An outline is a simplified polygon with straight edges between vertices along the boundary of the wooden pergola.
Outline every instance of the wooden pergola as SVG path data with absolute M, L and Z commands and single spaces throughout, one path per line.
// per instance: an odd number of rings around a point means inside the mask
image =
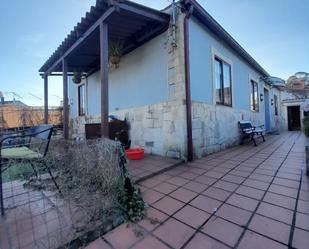
M 69 135 L 68 125 L 69 121 L 68 82 L 68 77 L 75 71 L 81 72 L 85 75 L 88 76 L 100 70 L 101 91 L 101 136 L 108 136 L 109 133 L 108 128 L 108 84 L 109 59 L 108 52 L 108 44 L 110 40 L 117 40 L 124 44 L 123 54 L 127 54 L 164 31 L 168 28 L 169 24 L 170 15 L 126 0 L 97 0 L 96 5 L 92 7 L 75 27 L 51 56 L 40 69 L 39 71 L 44 80 L 44 121 L 48 124 L 48 76 L 63 76 L 63 107 L 64 115 L 63 120 L 64 134 L 64 138 L 68 139 Z

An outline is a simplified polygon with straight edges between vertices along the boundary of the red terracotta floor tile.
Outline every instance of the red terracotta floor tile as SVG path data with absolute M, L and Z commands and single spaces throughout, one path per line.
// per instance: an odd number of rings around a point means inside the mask
M 258 204 L 258 201 L 254 199 L 247 197 L 236 194 L 234 194 L 227 200 L 227 204 L 228 203 L 235 206 L 240 207 L 249 211 L 254 211 Z
M 237 189 L 239 185 L 234 183 L 227 182 L 222 180 L 220 180 L 213 185 L 214 187 L 222 189 L 228 191 L 232 192 L 236 190 Z
M 173 177 L 167 180 L 168 183 L 171 183 L 177 186 L 182 186 L 189 182 L 189 180 L 176 176 L 174 177 Z
M 300 212 L 307 214 L 309 214 L 309 203 L 308 201 L 298 200 L 298 202 L 297 211 Z
M 199 176 L 198 175 L 198 174 L 188 172 L 188 171 L 185 172 L 180 174 L 179 177 L 181 177 L 185 179 L 191 180 Z
M 297 211 L 296 216 L 296 227 L 298 227 L 309 231 L 309 215 L 301 213 L 298 213 Z
M 230 248 L 221 243 L 203 234 L 199 233 L 197 233 L 194 237 L 187 245 L 184 249 L 227 249 Z
M 142 185 L 149 188 L 152 188 L 157 185 L 161 183 L 160 181 L 152 179 L 152 178 L 145 180 L 139 183 Z
M 134 249 L 169 249 L 169 247 L 164 244 L 156 238 L 150 235 L 144 238 L 144 239 L 140 241 L 135 245 L 131 248 Z
M 288 247 L 281 244 L 256 233 L 255 233 L 251 231 L 247 230 L 244 236 L 240 242 L 238 249 L 283 249 L 287 249 Z
M 139 237 L 137 237 L 132 227 L 128 227 L 128 225 L 127 224 L 123 224 L 113 230 L 105 235 L 104 236 L 105 239 L 114 247 L 118 249 L 126 249 L 130 247 L 132 245 L 138 240 L 141 238 Z
M 293 241 L 292 243 L 293 247 L 297 248 L 298 249 L 308 249 L 309 241 L 309 232 L 307 231 L 302 230 L 297 228 L 295 228 L 294 232 Z
M 257 213 L 276 220 L 279 221 L 286 223 L 290 225 L 292 224 L 293 215 L 293 211 L 270 204 L 262 202 L 259 207 L 257 211 Z
M 150 189 L 148 190 L 143 193 L 142 194 L 143 199 L 146 203 L 151 204 L 152 204 L 160 199 L 165 195 L 163 194 L 158 192 Z
M 167 243 L 174 248 L 177 249 L 181 248 L 186 242 L 193 234 L 194 230 L 188 226 L 172 218 L 168 219 L 163 225 L 158 227 L 153 233 L 153 234 L 161 239 Z
M 219 210 L 217 213 L 218 216 L 225 219 L 235 223 L 241 226 L 243 226 L 247 224 L 252 213 L 250 212 L 228 204 L 224 204 Z
M 169 195 L 174 198 L 186 203 L 190 201 L 198 195 L 198 194 L 192 191 L 188 190 L 184 188 L 180 188 L 171 193 Z
M 217 188 L 213 187 L 209 187 L 209 188 L 205 190 L 202 194 L 206 196 L 211 197 L 218 200 L 223 201 L 225 201 L 231 193 L 227 191 Z
M 165 221 L 168 217 L 169 216 L 165 214 L 158 210 L 151 207 L 147 209 L 145 218 L 138 223 L 147 230 L 150 231 L 154 230 L 154 229 Z
M 295 188 L 293 189 L 298 189 L 299 185 L 299 181 L 297 181 L 285 179 L 280 178 L 276 177 L 273 182 L 273 184 L 281 185 L 286 187 Z
M 264 195 L 265 191 L 264 191 L 250 187 L 242 185 L 236 190 L 236 193 L 252 198 L 259 200 L 262 199 L 263 195 Z
M 84 248 L 87 249 L 111 249 L 111 248 L 103 239 L 99 238 L 98 239 L 94 241 Z
M 288 244 L 290 231 L 291 227 L 285 224 L 265 217 L 258 215 L 254 215 L 254 216 L 249 225 L 249 229 L 250 229 L 263 235 L 278 241 L 285 244 Z
M 203 175 L 201 176 L 200 176 L 194 179 L 194 181 L 202 184 L 209 185 L 210 185 L 217 181 L 217 179 L 213 178 Z
M 153 188 L 155 190 L 164 194 L 168 194 L 172 192 L 173 191 L 178 188 L 178 187 L 172 184 L 165 182 L 163 182 Z
M 205 196 L 199 195 L 199 196 L 194 199 L 194 200 L 190 202 L 190 206 L 191 205 L 198 208 L 203 210 L 209 213 L 212 213 L 217 210 L 217 209 L 221 204 L 222 202 L 216 200 Z
M 283 195 L 294 198 L 298 197 L 297 196 L 297 191 L 298 193 L 297 189 L 290 188 L 278 185 L 272 184 L 271 185 L 269 189 L 269 191 L 275 193 Z
M 263 191 L 267 190 L 267 189 L 269 185 L 269 183 L 264 183 L 266 182 L 259 181 L 252 179 L 248 179 L 242 184 L 244 185 L 255 188 L 262 190 L 265 190 Z
M 205 222 L 210 216 L 210 214 L 208 213 L 187 205 L 177 212 L 173 217 L 174 217 L 183 222 L 193 227 L 197 228 Z
M 208 186 L 203 184 L 192 181 L 189 182 L 183 186 L 184 188 L 188 189 L 197 193 L 199 193 L 205 190 Z
M 256 173 L 255 171 L 254 173 L 252 173 L 249 177 L 249 179 L 252 179 L 264 182 L 269 183 L 273 180 L 273 176 L 265 175 Z
M 218 179 L 225 175 L 225 173 L 222 173 L 211 170 L 211 171 L 206 172 L 204 175 L 210 177 L 217 179 Z
M 153 204 L 152 206 L 167 214 L 171 215 L 177 211 L 184 206 L 184 203 L 181 202 L 168 196 L 165 197 L 159 201 Z
M 306 201 L 309 201 L 309 192 L 307 191 L 301 190 L 300 192 L 299 199 Z
M 244 229 L 239 226 L 235 225 L 229 222 L 217 217 L 212 217 L 206 224 L 201 231 L 201 232 L 213 237 L 227 244 L 232 247 L 235 245 L 239 238 L 243 230 Z
M 293 198 L 281 195 L 275 194 L 276 193 L 267 192 L 263 200 L 265 202 L 266 202 L 280 206 L 286 208 L 293 210 L 295 209 L 296 200 Z
M 225 176 L 221 179 L 223 180 L 237 184 L 241 184 L 244 180 L 246 178 L 242 177 L 229 174 Z

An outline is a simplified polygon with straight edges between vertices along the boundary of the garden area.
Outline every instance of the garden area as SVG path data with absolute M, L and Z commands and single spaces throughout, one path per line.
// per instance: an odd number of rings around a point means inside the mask
M 80 142 L 66 141 L 61 139 L 51 140 L 49 151 L 45 157 L 34 161 L 28 159 L 12 158 L 2 163 L 3 174 L 2 180 L 5 214 L 1 219 L 3 227 L 0 231 L 0 248 L 77 248 L 82 247 L 124 222 L 134 224 L 143 218 L 145 214 L 145 205 L 139 190 L 134 182 L 130 177 L 128 169 L 128 161 L 120 143 L 107 139 L 102 139 Z

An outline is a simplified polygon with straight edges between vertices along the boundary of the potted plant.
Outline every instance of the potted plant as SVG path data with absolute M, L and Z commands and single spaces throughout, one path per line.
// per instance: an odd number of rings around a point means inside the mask
M 109 62 L 111 65 L 115 65 L 117 68 L 120 62 L 120 59 L 122 55 L 123 43 L 121 41 L 117 40 L 111 40 L 109 43 Z
M 81 83 L 82 77 L 82 73 L 77 71 L 74 71 L 73 74 L 72 81 L 77 84 Z

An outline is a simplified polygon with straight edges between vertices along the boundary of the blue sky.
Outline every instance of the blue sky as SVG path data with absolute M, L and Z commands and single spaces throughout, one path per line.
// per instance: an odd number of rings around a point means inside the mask
M 0 91 L 7 92 L 15 92 L 20 95 L 25 103 L 32 105 L 42 105 L 43 101 L 31 96 L 31 94 L 43 99 L 43 81 L 38 74 L 38 69 L 57 47 L 94 2 L 96 0 L 55 0 L 51 1 L 33 0 L 0 0 L 0 7 L 2 11 L 0 17 L 0 72 L 1 76 Z M 309 0 L 197 0 L 271 75 L 286 79 L 297 71 L 309 71 Z M 61 79 L 56 77 L 50 77 L 49 84 L 49 100 L 51 105 L 58 105 L 62 94 L 62 88 Z M 169 4 L 170 0 L 138 0 L 139 3 L 155 8 L 160 9 Z M 6 94 L 9 99 L 11 94 Z

